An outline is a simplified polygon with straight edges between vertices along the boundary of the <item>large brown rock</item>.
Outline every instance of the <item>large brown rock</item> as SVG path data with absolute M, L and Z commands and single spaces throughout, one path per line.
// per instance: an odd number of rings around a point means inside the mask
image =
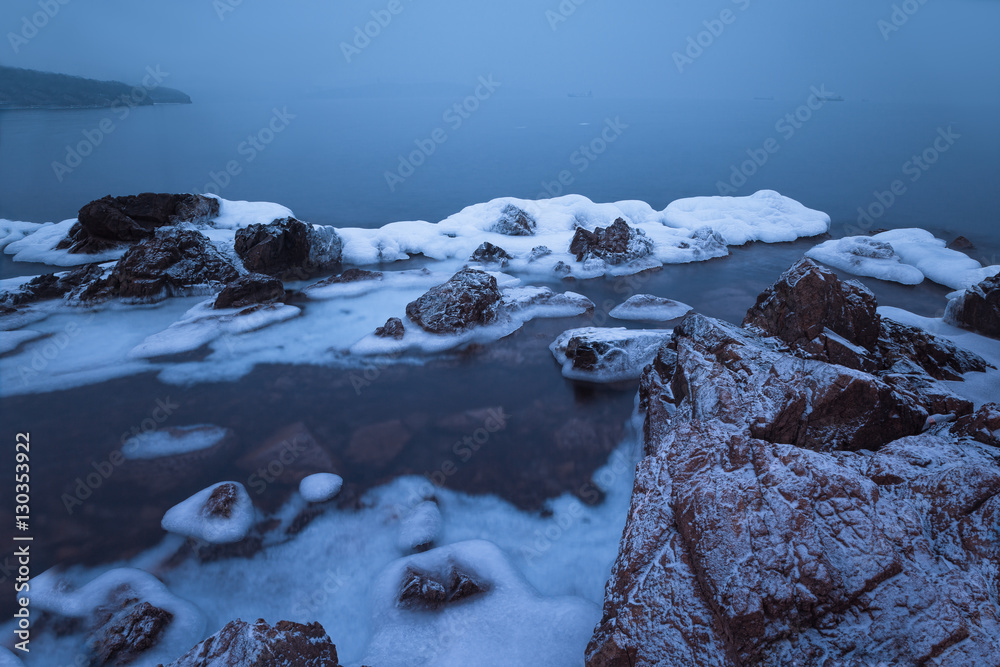
M 577 228 L 568 251 L 576 256 L 577 262 L 595 258 L 603 260 L 608 264 L 619 265 L 649 255 L 652 250 L 653 244 L 643 231 L 632 228 L 621 218 L 617 218 L 608 228 L 597 228 L 592 232 L 582 227 Z
M 192 288 L 214 291 L 238 277 L 237 269 L 210 243 L 208 238 L 196 231 L 167 228 L 158 232 L 153 238 L 147 239 L 130 248 L 117 263 L 106 281 L 92 284 L 96 289 L 85 297 L 104 289 L 115 295 L 128 299 L 146 300 L 185 294 Z
M 462 332 L 478 325 L 490 324 L 497 320 L 502 296 L 494 277 L 482 271 L 467 268 L 458 272 L 447 282 L 433 288 L 406 307 L 406 315 L 427 332 L 442 334 Z
M 220 206 L 218 199 L 191 194 L 170 194 L 145 193 L 133 196 L 113 197 L 109 196 L 91 202 L 80 209 L 77 222 L 57 247 L 76 253 L 94 253 L 124 244 L 131 244 L 153 236 L 157 228 L 187 222 L 205 222 L 219 215 Z
M 214 304 L 215 309 L 240 308 L 257 304 L 268 304 L 285 299 L 286 293 L 283 284 L 279 279 L 261 274 L 250 273 L 239 277 L 235 280 L 228 283 L 224 289 L 220 292 Z
M 287 665 L 297 667 L 339 667 L 336 648 L 320 623 L 302 624 L 282 620 L 272 626 L 261 618 L 252 624 L 241 620 L 231 621 L 217 633 L 200 643 L 183 656 L 165 667 L 274 667 Z
M 290 217 L 276 220 L 268 224 L 254 224 L 236 231 L 235 250 L 247 270 L 284 279 L 304 279 L 314 274 L 334 269 L 341 261 L 342 243 L 335 231 L 329 227 L 316 227 Z
M 949 321 L 962 327 L 990 336 L 1000 338 L 1000 273 L 967 290 L 961 295 L 949 303 L 945 317 Z
M 97 608 L 94 613 L 93 626 L 89 635 L 87 644 L 91 654 L 91 664 L 116 666 L 131 664 L 145 652 L 156 645 L 163 633 L 173 620 L 173 614 L 136 598 L 129 598 L 122 600 L 117 600 Z

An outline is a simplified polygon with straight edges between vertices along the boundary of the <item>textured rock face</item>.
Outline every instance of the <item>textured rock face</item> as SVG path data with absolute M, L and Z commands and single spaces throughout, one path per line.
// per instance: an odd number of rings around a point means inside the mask
M 215 301 L 214 308 L 218 309 L 233 308 L 241 308 L 256 304 L 267 304 L 283 300 L 286 295 L 283 284 L 280 280 L 261 274 L 252 273 L 238 278 L 227 284 Z
M 376 336 L 384 338 L 392 338 L 400 341 L 405 335 L 405 328 L 402 322 L 399 318 L 389 318 L 384 326 L 376 328 L 375 333 Z
M 298 667 L 339 667 L 336 648 L 320 623 L 302 624 L 282 620 L 272 626 L 260 618 L 255 623 L 251 624 L 241 620 L 232 621 L 216 634 L 203 641 L 182 657 L 166 667 L 271 667 L 288 665 Z
M 960 296 L 949 304 L 945 318 L 950 322 L 983 334 L 1000 338 L 1000 273 L 967 290 Z
M 442 334 L 462 332 L 476 325 L 490 324 L 497 320 L 498 310 L 502 297 L 495 278 L 482 271 L 471 269 L 465 269 L 455 274 L 447 283 L 433 288 L 416 300 L 406 306 L 406 315 L 427 332 Z
M 498 264 L 501 268 L 506 266 L 513 257 L 502 248 L 488 242 L 484 242 L 475 250 L 469 261 L 487 264 Z
M 1000 420 L 995 404 L 942 426 L 924 418 L 947 401 L 940 384 L 922 367 L 938 359 L 954 373 L 969 361 L 961 350 L 950 350 L 891 322 L 862 322 L 863 312 L 874 314 L 874 305 L 841 298 L 855 287 L 828 280 L 814 302 L 824 306 L 813 321 L 790 310 L 780 318 L 779 298 L 802 302 L 788 273 L 760 299 L 747 318 L 779 331 L 850 331 L 872 345 L 869 349 L 842 334 L 880 372 L 880 376 L 811 358 L 814 352 L 695 314 L 689 315 L 641 378 L 640 406 L 646 408 L 645 457 L 639 465 L 627 524 L 606 593 L 604 615 L 587 650 L 589 667 L 640 665 L 759 665 L 995 664 L 1000 651 L 1000 541 L 1000 458 L 992 445 Z M 807 267 L 797 274 L 802 287 L 813 285 L 816 273 Z M 796 335 L 789 344 L 813 341 Z M 955 396 L 967 412 L 972 404 Z
M 601 259 L 612 265 L 622 264 L 646 256 L 651 252 L 653 244 L 640 230 L 633 229 L 623 219 L 619 218 L 607 228 L 598 228 L 591 232 L 583 228 L 578 228 L 571 243 L 569 251 L 576 256 L 577 262 L 595 258 Z
M 173 615 L 169 612 L 134 598 L 130 598 L 116 603 L 100 607 L 96 610 L 93 628 L 88 639 L 88 646 L 92 654 L 92 664 L 101 665 L 126 665 L 132 663 L 143 653 L 155 645 L 168 625 L 173 621 Z
M 102 283 L 92 283 L 91 288 L 84 294 L 84 298 L 106 289 L 112 294 L 126 298 L 146 300 L 183 293 L 186 288 L 197 287 L 217 288 L 237 278 L 238 273 L 225 257 L 215 249 L 206 237 L 198 232 L 178 229 L 165 229 L 159 231 L 154 238 L 148 239 L 130 248 L 114 267 L 108 279 Z
M 139 195 L 119 197 L 108 196 L 89 203 L 80 209 L 77 222 L 57 247 L 76 253 L 94 253 L 126 243 L 134 243 L 153 236 L 157 228 L 187 222 L 203 222 L 218 216 L 220 208 L 218 199 L 190 194 L 168 194 L 144 193 Z
M 503 209 L 500 216 L 489 231 L 509 236 L 530 236 L 534 235 L 537 224 L 535 220 L 525 212 L 513 204 L 508 204 Z
M 46 274 L 33 279 L 16 290 L 0 294 L 0 304 L 11 306 L 19 306 L 50 299 L 62 298 L 77 293 L 93 282 L 101 279 L 103 272 L 99 264 L 89 264 L 67 272 L 56 274 Z
M 339 236 L 329 227 L 316 228 L 293 218 L 282 218 L 265 225 L 255 224 L 239 230 L 236 235 L 235 249 L 247 270 L 285 279 L 302 279 L 319 272 L 333 269 L 340 263 L 342 246 Z

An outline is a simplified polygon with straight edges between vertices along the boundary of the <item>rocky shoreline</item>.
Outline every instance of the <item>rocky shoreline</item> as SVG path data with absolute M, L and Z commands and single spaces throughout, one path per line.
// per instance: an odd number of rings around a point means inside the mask
M 958 383 L 975 374 L 999 372 L 989 360 L 945 338 L 881 315 L 873 292 L 803 258 L 760 295 L 739 327 L 661 297 L 642 295 L 628 300 L 628 311 L 669 312 L 674 329 L 569 329 L 549 347 L 566 378 L 591 383 L 637 382 L 643 444 L 625 527 L 595 630 L 589 604 L 538 595 L 499 548 L 485 541 L 442 542 L 440 500 L 431 493 L 415 493 L 401 520 L 400 555 L 378 578 L 366 664 L 472 664 L 481 648 L 474 642 L 443 642 L 442 632 L 512 647 L 508 656 L 489 655 L 493 663 L 533 664 L 575 664 L 581 657 L 560 655 L 560 647 L 587 642 L 587 666 L 680 665 L 993 664 L 1000 653 L 1000 405 L 966 396 Z M 208 326 L 222 326 L 233 335 L 296 316 L 306 301 L 401 283 L 420 286 L 420 293 L 350 348 L 385 354 L 449 337 L 464 345 L 486 330 L 502 338 L 532 317 L 568 317 L 594 311 L 594 302 L 579 294 L 514 283 L 501 270 L 544 261 L 548 277 L 646 270 L 661 246 L 642 229 L 620 217 L 573 229 L 567 248 L 528 247 L 544 220 L 509 204 L 489 224 L 490 233 L 527 241 L 519 254 L 484 240 L 452 276 L 442 280 L 425 271 L 402 274 L 343 267 L 357 237 L 290 217 L 239 226 L 225 240 L 209 223 L 220 215 L 219 200 L 195 195 L 143 195 L 90 202 L 55 248 L 79 255 L 118 252 L 119 258 L 25 281 L 0 295 L 3 319 L 20 323 L 37 304 L 59 299 L 76 308 L 111 302 L 138 306 L 196 293 L 211 298 L 166 330 L 197 341 Z M 313 667 L 339 665 L 335 640 L 313 619 L 235 619 L 206 639 L 202 613 L 146 572 L 118 567 L 74 592 L 46 573 L 33 596 L 57 634 L 86 637 L 81 651 L 92 664 L 180 667 L 292 664 Z M 162 528 L 181 537 L 163 566 L 255 558 L 272 544 L 293 539 L 341 488 L 341 479 L 329 495 L 255 520 L 254 502 L 240 482 L 218 482 L 170 509 Z M 233 456 L 234 436 L 224 428 L 167 429 L 157 463 L 133 462 L 130 468 L 153 476 L 171 462 L 192 474 L 207 458 Z M 993 275 L 953 295 L 944 319 L 981 336 L 1000 336 L 1000 276 Z M 242 458 L 248 470 L 279 456 L 282 443 L 307 440 L 310 454 L 286 471 L 288 486 L 344 469 L 303 424 L 294 424 Z M 404 420 L 358 429 L 335 454 L 375 468 L 399 455 L 416 426 Z M 555 446 L 589 457 L 603 456 L 620 433 L 592 433 L 577 419 L 561 426 L 547 416 L 533 421 L 554 429 Z M 726 252 L 727 239 L 709 227 L 698 227 L 675 248 L 703 257 Z M 153 335 L 130 354 L 152 358 L 190 350 Z M 569 468 L 563 488 L 582 487 L 593 470 Z M 459 433 L 487 420 L 469 412 L 457 416 Z M 878 241 L 878 260 L 896 257 L 890 244 Z M 468 628 L 498 623 L 492 634 Z M 868 254 L 873 245 L 855 242 L 851 247 Z

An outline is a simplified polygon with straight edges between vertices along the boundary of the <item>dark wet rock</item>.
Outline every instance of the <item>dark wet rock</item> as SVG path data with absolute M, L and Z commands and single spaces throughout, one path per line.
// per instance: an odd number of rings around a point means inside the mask
M 341 262 L 342 242 L 332 227 L 317 227 L 289 217 L 275 220 L 268 224 L 253 224 L 236 232 L 235 249 L 247 270 L 286 279 L 304 279 L 314 274 L 334 269 Z
M 183 223 L 201 223 L 217 217 L 220 209 L 219 200 L 194 194 L 168 194 L 144 193 L 139 195 L 119 197 L 108 196 L 91 202 L 80 209 L 77 222 L 66 237 L 56 247 L 76 253 L 95 253 L 125 244 L 131 244 L 152 237 L 158 228 Z
M 470 257 L 470 261 L 485 264 L 494 264 L 498 265 L 502 268 L 506 266 L 513 257 L 502 248 L 488 242 L 483 242 Z
M 297 484 L 304 478 L 314 473 L 335 472 L 342 468 L 327 449 L 318 442 L 313 434 L 303 422 L 296 422 L 277 431 L 258 446 L 243 455 L 236 463 L 239 468 L 249 473 L 256 474 L 261 480 L 272 480 L 289 485 Z
M 108 665 L 115 666 L 131 664 L 141 657 L 143 653 L 156 645 L 163 633 L 173 620 L 173 614 L 136 598 L 114 600 L 99 607 L 94 612 L 93 625 L 87 640 L 87 645 L 91 655 L 91 664 L 101 666 Z
M 321 281 L 321 284 L 340 284 L 382 279 L 384 273 L 377 271 L 371 271 L 357 268 L 353 268 L 347 270 L 340 274 L 331 278 Z
M 403 450 L 412 438 L 412 432 L 400 419 L 364 426 L 357 429 L 352 434 L 344 457 L 355 464 L 383 467 L 392 462 Z
M 571 266 L 564 262 L 560 261 L 556 265 L 553 270 L 556 275 L 563 278 L 570 276 L 572 272 Z
M 239 499 L 240 495 L 238 487 L 232 483 L 225 483 L 216 487 L 205 502 L 202 512 L 205 516 L 221 518 L 227 518 L 231 517 L 233 508 Z
M 800 264 L 762 295 L 748 316 L 753 332 L 696 314 L 688 316 L 646 370 L 640 385 L 640 408 L 645 408 L 644 458 L 638 466 L 629 515 L 605 598 L 604 615 L 587 650 L 588 667 L 631 665 L 795 665 L 821 667 L 836 664 L 992 664 L 1000 651 L 1000 606 L 995 595 L 1000 544 L 993 538 L 1000 523 L 1000 464 L 994 450 L 975 441 L 991 441 L 1000 418 L 996 405 L 959 417 L 951 426 L 927 417 L 933 411 L 947 418 L 971 410 L 970 402 L 956 395 L 922 367 L 939 363 L 953 373 L 970 361 L 946 346 L 876 318 L 866 296 Z M 882 370 L 879 376 L 818 359 L 808 344 L 836 325 L 842 338 Z
M 973 414 L 959 417 L 950 428 L 950 432 L 957 437 L 971 438 L 984 444 L 1000 447 L 1000 403 L 989 403 L 984 405 Z
M 990 336 L 1000 338 L 1000 273 L 967 290 L 948 304 L 945 316 L 946 321 L 973 331 Z
M 493 232 L 509 236 L 533 236 L 538 223 L 529 215 L 518 207 L 512 204 L 507 204 L 503 209 L 499 218 L 489 230 Z
M 267 304 L 282 301 L 286 295 L 283 283 L 278 279 L 261 274 L 251 273 L 240 277 L 226 285 L 214 303 L 214 309 L 240 308 L 257 304 Z
M 950 242 L 947 247 L 950 249 L 961 251 L 966 251 L 975 250 L 976 246 L 971 241 L 965 237 L 960 235 Z
M 98 263 L 85 265 L 67 272 L 42 275 L 35 278 L 21 286 L 16 290 L 0 293 L 0 304 L 7 306 L 19 306 L 46 300 L 68 297 L 72 297 L 83 290 L 89 285 L 102 278 L 104 271 Z
M 529 256 L 529 261 L 531 262 L 536 261 L 541 258 L 553 254 L 552 250 L 546 246 L 537 246 L 531 249 Z
M 231 621 L 217 633 L 203 641 L 182 657 L 166 667 L 301 667 L 339 667 L 337 649 L 320 623 L 301 624 L 282 620 L 272 626 L 261 618 L 252 624 L 241 620 Z
M 155 236 L 132 246 L 116 264 L 106 280 L 93 283 L 81 295 L 82 299 L 96 298 L 104 294 L 139 300 L 153 300 L 167 296 L 186 295 L 194 288 L 215 290 L 236 279 L 239 275 L 235 267 L 200 232 L 170 228 L 165 228 L 158 231 Z
M 630 227 L 623 219 L 619 218 L 607 228 L 597 228 L 593 232 L 581 227 L 577 229 L 568 251 L 575 255 L 577 262 L 595 258 L 600 259 L 611 265 L 623 264 L 650 254 L 653 244 L 643 231 Z
M 385 338 L 393 338 L 400 341 L 405 335 L 405 328 L 401 319 L 393 317 L 388 319 L 384 326 L 376 328 L 375 332 L 375 336 Z
M 495 278 L 485 272 L 473 269 L 464 269 L 454 275 L 448 282 L 433 288 L 416 300 L 406 306 L 406 315 L 422 328 L 431 333 L 460 333 L 474 326 L 490 324 L 496 321 L 498 308 L 502 297 Z
M 447 604 L 455 603 L 488 592 L 489 587 L 479 582 L 470 575 L 456 568 L 452 568 L 447 575 L 446 582 L 438 581 L 433 575 L 408 568 L 404 572 L 398 600 L 400 606 L 412 610 L 436 610 Z

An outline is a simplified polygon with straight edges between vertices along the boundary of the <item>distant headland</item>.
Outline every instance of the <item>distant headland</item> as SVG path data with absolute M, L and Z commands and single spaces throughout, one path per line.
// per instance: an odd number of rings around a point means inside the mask
M 167 75 L 158 68 L 148 67 L 140 84 L 132 85 L 117 81 L 102 81 L 75 76 L 25 69 L 0 66 L 0 110 L 29 109 L 57 109 L 102 108 L 125 106 L 149 106 L 155 104 L 189 104 L 193 102 L 188 95 L 178 90 L 160 85 Z

